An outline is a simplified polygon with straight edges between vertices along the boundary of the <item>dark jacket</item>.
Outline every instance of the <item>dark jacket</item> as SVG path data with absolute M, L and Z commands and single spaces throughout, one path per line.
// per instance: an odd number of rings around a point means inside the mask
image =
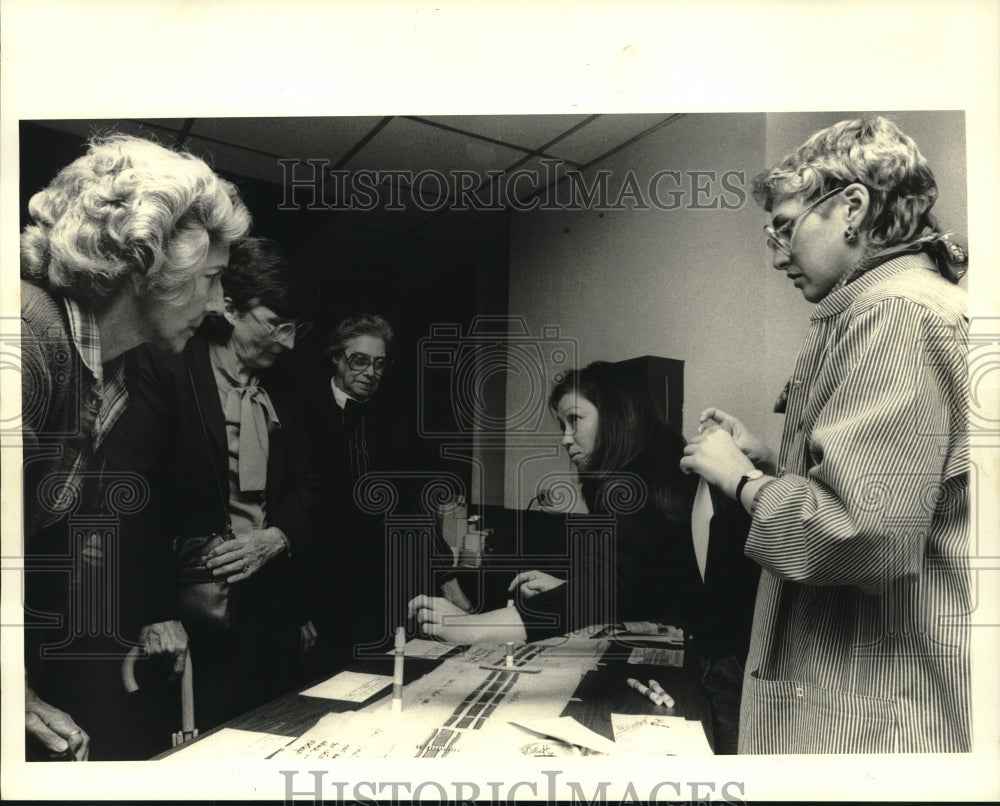
M 172 356 L 156 348 L 143 346 L 130 354 L 126 363 L 131 405 L 126 428 L 119 430 L 119 447 L 133 458 L 133 465 L 146 468 L 159 482 L 156 487 L 163 517 L 162 528 L 168 534 L 189 536 L 221 531 L 225 525 L 224 500 L 228 501 L 228 456 L 224 414 L 209 357 L 207 337 L 200 332 L 189 343 L 182 356 Z M 279 527 L 291 541 L 293 556 L 308 547 L 311 528 L 310 520 L 319 482 L 309 463 L 307 422 L 295 398 L 294 390 L 281 375 L 272 373 L 261 377 L 261 385 L 266 389 L 282 426 L 270 434 L 265 498 L 267 525 Z
M 117 425 L 108 448 L 108 466 L 141 472 L 150 481 L 151 501 L 125 527 L 124 541 L 134 543 L 137 569 L 147 585 L 136 605 L 148 608 L 154 621 L 178 617 L 176 606 L 177 576 L 170 546 L 173 538 L 219 533 L 225 528 L 228 499 L 228 455 L 224 414 L 210 360 L 207 336 L 199 331 L 179 357 L 151 347 L 141 347 L 128 355 L 126 367 L 131 407 Z M 270 434 L 265 499 L 266 526 L 280 527 L 291 543 L 291 553 L 275 556 L 251 578 L 237 584 L 237 627 L 231 634 L 207 635 L 195 625 L 187 625 L 199 679 L 199 729 L 204 729 L 279 692 L 291 679 L 290 665 L 297 657 L 298 629 L 306 620 L 306 608 L 296 577 L 296 566 L 307 559 L 318 481 L 309 461 L 307 424 L 297 402 L 296 389 L 276 373 L 261 377 L 281 426 Z
M 713 489 L 714 514 L 710 526 L 710 538 L 705 581 L 701 580 L 693 545 L 690 519 L 668 520 L 648 498 L 636 507 L 627 496 L 618 498 L 619 506 L 608 509 L 584 516 L 569 516 L 569 534 L 579 536 L 575 552 L 583 559 L 570 561 L 581 574 L 570 573 L 566 584 L 528 600 L 521 608 L 531 641 L 605 621 L 667 621 L 681 626 L 691 635 L 700 654 L 713 658 L 734 654 L 744 659 L 747 650 L 760 568 L 742 553 L 750 520 L 743 508 Z M 648 480 L 650 463 L 663 459 L 646 455 L 629 464 L 621 477 L 627 480 L 630 474 Z
M 363 431 L 368 472 L 385 473 L 398 469 L 398 449 L 391 434 L 390 418 L 378 396 L 346 415 L 334 398 L 328 364 L 307 367 L 300 381 L 301 395 L 310 424 L 310 448 L 321 484 L 321 502 L 315 513 L 314 537 L 301 581 L 309 603 L 309 614 L 324 643 L 337 651 L 339 660 L 348 661 L 352 645 L 382 640 L 391 620 L 386 612 L 386 530 L 384 516 L 363 511 L 355 502 L 355 484 L 358 479 L 358 466 L 349 453 L 359 447 L 353 438 Z

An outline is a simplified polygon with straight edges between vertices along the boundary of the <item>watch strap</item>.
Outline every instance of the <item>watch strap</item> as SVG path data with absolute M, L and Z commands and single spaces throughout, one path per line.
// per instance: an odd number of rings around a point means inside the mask
M 764 473 L 759 470 L 758 470 L 742 475 L 735 490 L 735 498 L 737 502 L 741 502 L 741 496 L 743 489 L 748 482 L 763 477 Z

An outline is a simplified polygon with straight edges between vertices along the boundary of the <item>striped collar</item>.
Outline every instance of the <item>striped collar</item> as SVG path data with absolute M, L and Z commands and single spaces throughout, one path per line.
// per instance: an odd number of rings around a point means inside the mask
M 816 305 L 810 318 L 814 321 L 838 315 L 850 305 L 866 290 L 896 274 L 909 269 L 920 268 L 936 273 L 932 260 L 926 254 L 905 254 L 889 260 L 869 270 L 844 286 L 833 291 Z
M 121 356 L 103 365 L 101 358 L 101 338 L 96 318 L 89 308 L 68 297 L 63 297 L 69 324 L 71 337 L 82 362 L 90 372 L 94 380 L 91 389 L 84 402 L 90 412 L 83 412 L 85 421 L 93 417 L 93 424 L 90 432 L 95 450 L 99 446 L 128 405 L 128 394 L 125 382 L 124 363 Z M 107 368 L 109 377 L 104 377 Z
M 101 343 L 100 334 L 96 318 L 90 309 L 68 297 L 62 297 L 67 311 L 71 337 L 83 362 L 98 383 L 103 383 L 103 368 L 101 360 Z

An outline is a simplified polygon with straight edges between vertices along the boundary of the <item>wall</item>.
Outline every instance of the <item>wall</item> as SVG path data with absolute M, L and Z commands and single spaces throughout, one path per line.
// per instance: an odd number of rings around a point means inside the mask
M 536 210 L 511 216 L 509 311 L 522 318 L 536 339 L 547 328 L 574 347 L 576 364 L 653 354 L 685 360 L 684 433 L 694 433 L 700 410 L 714 404 L 739 416 L 753 430 L 776 447 L 780 441 L 781 417 L 770 412 L 774 401 L 788 377 L 808 324 L 810 307 L 779 271 L 773 271 L 761 227 L 768 219 L 749 196 L 749 180 L 816 131 L 852 113 L 690 114 L 587 171 L 586 180 L 593 183 L 596 169 L 610 170 L 609 187 L 622 188 L 630 170 L 644 189 L 659 170 L 679 171 L 683 181 L 660 180 L 661 200 L 670 201 L 669 190 L 685 190 L 678 209 L 582 210 Z M 965 238 L 964 116 L 959 112 L 895 114 L 900 126 L 916 140 L 937 174 L 941 188 L 940 216 L 947 226 Z M 546 434 L 508 433 L 503 503 L 512 507 L 527 507 L 544 475 L 569 472 L 569 461 L 560 453 L 552 422 L 541 425 Z M 551 379 L 512 374 L 507 387 L 508 412 L 517 411 Z M 724 188 L 721 175 L 733 170 L 728 183 Z

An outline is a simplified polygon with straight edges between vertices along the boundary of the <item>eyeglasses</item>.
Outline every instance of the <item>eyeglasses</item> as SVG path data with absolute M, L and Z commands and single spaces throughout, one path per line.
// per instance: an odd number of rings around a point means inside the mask
M 268 329 L 269 335 L 272 339 L 279 340 L 291 336 L 298 338 L 304 337 L 312 327 L 312 323 L 308 321 L 288 322 L 283 322 L 277 325 L 273 324 L 262 319 L 251 309 L 248 313 L 259 323 Z
M 769 224 L 764 225 L 763 229 L 767 236 L 767 243 L 770 248 L 781 252 L 787 257 L 792 256 L 791 244 L 795 230 L 795 225 L 809 213 L 813 211 L 826 200 L 842 192 L 845 188 L 836 188 L 821 196 L 794 216 L 785 222 L 780 227 L 776 228 Z
M 353 370 L 358 371 L 362 371 L 368 369 L 370 365 L 378 375 L 383 373 L 386 368 L 392 364 L 392 359 L 384 356 L 372 357 L 364 353 L 357 352 L 345 357 L 349 367 Z

